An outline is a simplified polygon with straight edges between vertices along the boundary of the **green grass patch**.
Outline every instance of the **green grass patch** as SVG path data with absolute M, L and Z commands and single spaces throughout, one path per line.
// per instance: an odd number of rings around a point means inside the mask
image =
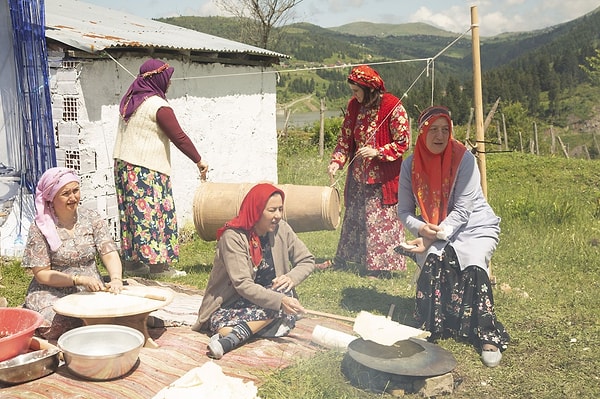
M 597 161 L 575 160 L 516 153 L 500 153 L 487 155 L 488 199 L 502 220 L 500 244 L 492 260 L 492 272 L 497 281 L 494 290 L 497 315 L 513 338 L 499 368 L 485 368 L 472 347 L 452 340 L 441 341 L 440 345 L 453 353 L 458 363 L 453 373 L 457 385 L 451 398 L 600 398 L 600 360 L 596 345 L 600 336 L 600 226 L 600 168 Z M 385 315 L 393 303 L 395 307 L 393 319 L 405 324 L 411 324 L 414 304 L 413 263 L 409 262 L 408 271 L 394 274 L 391 280 L 368 280 L 351 271 L 315 271 L 298 289 L 301 301 L 307 308 L 352 317 L 362 310 Z M 369 393 L 350 385 L 340 370 L 342 355 L 336 352 L 323 352 L 310 359 L 300 360 L 292 367 L 265 374 L 259 388 L 259 396 L 264 399 L 337 398 L 379 398 L 392 396 Z M 330 182 L 326 172 L 329 151 L 322 159 L 306 134 L 296 136 L 292 135 L 280 141 L 279 184 L 328 186 Z M 193 231 L 185 233 L 186 241 L 182 244 L 180 267 L 189 273 L 179 282 L 204 289 L 211 267 L 216 243 L 201 241 Z M 11 306 L 20 306 L 30 279 L 17 262 L 5 262 L 2 267 L 3 295 L 7 297 Z M 338 230 L 299 233 L 318 260 L 331 259 L 335 254 L 339 234 Z M 343 191 L 344 175 L 340 174 L 336 187 Z

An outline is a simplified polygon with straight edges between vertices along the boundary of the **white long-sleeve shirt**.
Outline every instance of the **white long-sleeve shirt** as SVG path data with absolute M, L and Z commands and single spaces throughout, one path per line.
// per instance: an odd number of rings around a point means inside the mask
M 483 195 L 480 182 L 480 174 L 474 155 L 466 151 L 463 156 L 451 189 L 448 205 L 447 217 L 439 224 L 447 234 L 446 240 L 436 240 L 425 253 L 416 255 L 416 262 L 422 267 L 427 256 L 431 253 L 441 254 L 444 247 L 449 244 L 453 247 L 456 253 L 462 270 L 471 265 L 476 265 L 489 272 L 489 264 L 491 257 L 497 246 L 500 232 L 500 219 L 494 212 Z M 403 161 L 400 174 L 398 198 L 398 215 L 404 226 L 417 238 L 420 227 L 425 224 L 422 218 L 415 213 L 418 204 L 412 189 L 411 177 L 413 155 Z

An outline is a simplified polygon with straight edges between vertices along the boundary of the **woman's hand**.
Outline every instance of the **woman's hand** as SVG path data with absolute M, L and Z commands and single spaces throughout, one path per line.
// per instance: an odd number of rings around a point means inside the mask
M 107 288 L 109 292 L 116 294 L 120 293 L 123 289 L 123 281 L 119 278 L 115 279 L 111 279 L 111 281 L 110 282 L 106 284 L 105 289 Z
M 104 283 L 95 277 L 77 275 L 74 279 L 75 284 L 79 286 L 83 286 L 87 291 L 93 292 L 102 291 L 106 289 Z
M 293 289 L 295 286 L 294 282 L 292 280 L 289 276 L 285 275 L 282 275 L 272 280 L 272 284 L 271 288 L 276 291 L 286 293 Z
M 291 315 L 302 314 L 306 312 L 305 308 L 304 308 L 296 298 L 285 296 L 282 300 L 282 309 L 286 315 Z
M 359 148 L 356 152 L 356 157 L 360 159 L 371 159 L 378 156 L 379 155 L 379 151 L 378 150 L 374 148 L 369 146 Z
M 331 179 L 333 179 L 334 178 L 336 173 L 339 169 L 340 165 L 336 162 L 331 162 L 328 166 L 327 172 Z
M 441 227 L 437 225 L 429 223 L 426 223 L 418 230 L 419 236 L 435 241 L 437 238 L 436 236 L 438 231 L 442 231 Z
M 407 241 L 407 244 L 412 245 L 416 245 L 416 248 L 409 249 L 405 249 L 406 252 L 418 253 L 422 253 L 426 252 L 429 247 L 433 242 L 434 241 L 424 237 L 419 237 L 415 239 L 410 241 Z
M 207 174 L 208 170 L 208 164 L 202 160 L 201 160 L 197 163 L 196 164 L 199 170 L 200 174 L 201 181 L 206 181 Z

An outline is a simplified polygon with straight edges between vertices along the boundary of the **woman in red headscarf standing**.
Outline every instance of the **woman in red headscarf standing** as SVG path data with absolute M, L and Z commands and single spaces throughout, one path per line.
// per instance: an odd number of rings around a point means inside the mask
M 171 167 L 170 142 L 174 143 L 177 148 L 196 164 L 202 177 L 206 174 L 208 166 L 202 159 L 194 145 L 182 129 L 171 107 L 166 99 L 166 93 L 169 87 L 174 68 L 161 60 L 151 59 L 141 65 L 139 73 L 120 102 L 120 118 L 116 140 L 113 152 L 115 183 L 120 220 L 121 240 L 121 254 L 126 275 L 145 275 L 150 273 L 155 276 L 174 277 L 185 273 L 169 267 L 178 261 L 179 250 L 178 237 L 178 229 L 170 179 Z
M 353 95 L 348 104 L 340 134 L 327 171 L 333 180 L 337 171 L 347 165 L 348 169 L 344 193 L 345 212 L 340 237 L 334 262 L 336 268 L 345 269 L 348 262 L 358 264 L 368 276 L 377 277 L 392 271 L 402 271 L 406 269 L 405 258 L 393 250 L 398 239 L 404 239 L 403 227 L 397 217 L 397 201 L 398 179 L 403 155 L 409 144 L 409 122 L 407 114 L 400 100 L 392 94 L 386 92 L 383 80 L 375 70 L 365 65 L 353 68 L 347 80 Z
M 278 337 L 286 335 L 295 325 L 296 317 L 305 311 L 298 300 L 295 289 L 314 269 L 314 257 L 286 222 L 282 220 L 284 192 L 270 184 L 262 183 L 252 187 L 243 200 L 237 217 L 226 223 L 217 233 L 217 250 L 197 320 L 192 329 L 201 332 L 208 332 L 211 336 L 208 348 L 210 358 L 220 359 L 224 354 L 241 345 L 253 336 L 268 337 Z
M 498 365 L 510 339 L 502 324 L 496 319 L 491 283 L 488 275 L 490 259 L 497 246 L 500 232 L 500 218 L 496 216 L 483 194 L 480 182 L 480 175 L 475 158 L 463 145 L 452 138 L 452 125 L 449 110 L 439 105 L 423 110 L 418 120 L 419 133 L 413 155 L 406 158 L 402 165 L 400 180 L 398 214 L 404 225 L 417 238 L 407 242 L 417 247 L 403 250 L 417 262 L 418 267 L 415 317 L 423 329 L 430 331 L 432 340 L 449 337 L 470 341 L 481 351 L 481 359 L 486 366 L 493 367 Z

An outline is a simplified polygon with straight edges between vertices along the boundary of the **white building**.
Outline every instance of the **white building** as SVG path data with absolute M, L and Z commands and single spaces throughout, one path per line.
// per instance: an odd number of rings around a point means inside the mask
M 118 107 L 121 98 L 138 72 L 140 65 L 149 58 L 158 58 L 169 63 L 175 70 L 167 97 L 184 129 L 209 165 L 208 181 L 236 183 L 266 180 L 277 183 L 276 80 L 276 74 L 272 68 L 284 55 L 217 37 L 73 0 L 45 0 L 46 36 L 53 125 L 57 165 L 71 167 L 79 171 L 82 177 L 82 203 L 103 213 L 116 230 L 118 222 L 113 176 L 112 150 L 119 116 Z M 14 114 L 17 89 L 10 17 L 7 2 L 1 2 L 0 10 L 0 162 L 19 171 L 19 159 L 24 149 L 17 146 L 21 121 Z M 200 183 L 197 167 L 172 145 L 172 182 L 180 228 L 193 222 L 193 197 Z M 17 230 L 26 232 L 29 222 L 22 217 L 32 212 L 31 203 L 18 206 L 20 215 L 11 215 L 1 230 L 2 255 L 9 252 Z M 3 201 L 8 200 L 15 190 L 4 179 Z

